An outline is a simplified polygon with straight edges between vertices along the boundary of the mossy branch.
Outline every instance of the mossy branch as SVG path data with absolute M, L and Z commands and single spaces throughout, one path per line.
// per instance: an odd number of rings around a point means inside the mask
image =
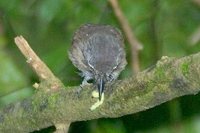
M 103 104 L 94 111 L 90 111 L 90 107 L 97 101 L 91 97 L 92 86 L 84 87 L 84 89 L 79 96 L 76 92 L 79 87 L 64 87 L 60 81 L 58 91 L 44 91 L 50 87 L 48 82 L 44 81 L 40 83 L 38 91 L 30 98 L 25 99 L 22 101 L 8 106 L 2 110 L 0 110 L 0 132 L 29 132 L 40 129 L 60 123 L 68 123 L 78 121 L 82 121 L 101 118 L 112 118 L 135 113 L 149 109 L 175 98 L 185 95 L 196 94 L 200 91 L 200 53 L 196 54 L 178 59 L 172 58 L 164 57 L 154 66 L 130 78 L 125 79 L 122 81 L 118 81 L 113 85 L 109 87 L 113 89 L 113 93 L 105 93 L 105 100 Z
M 19 36 L 15 38 L 15 42 L 17 46 L 20 50 L 27 60 L 27 62 L 32 68 L 36 73 L 40 79 L 41 80 L 47 80 L 51 78 L 55 78 L 54 74 L 50 71 L 50 70 L 41 60 L 30 47 L 28 43 L 22 36 Z
M 36 54 L 31 48 L 28 43 L 22 36 L 19 36 L 14 39 L 14 40 L 17 46 L 26 59 L 27 59 L 26 62 L 31 66 L 32 70 L 36 73 L 42 83 L 43 81 L 47 82 L 49 86 L 47 88 L 46 86 L 46 91 L 52 91 L 59 89 L 59 87 L 63 86 L 59 79 L 57 79 L 57 78 L 46 65 Z M 33 85 L 35 86 L 33 87 L 37 88 L 39 87 L 37 83 Z

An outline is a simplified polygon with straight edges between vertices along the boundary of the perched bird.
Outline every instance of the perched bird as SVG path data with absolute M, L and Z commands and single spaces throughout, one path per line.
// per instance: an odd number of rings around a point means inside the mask
M 113 27 L 108 25 L 87 24 L 82 26 L 75 32 L 73 39 L 71 48 L 69 51 L 69 57 L 75 67 L 76 67 L 83 73 L 81 74 L 84 78 L 82 85 L 88 84 L 87 83 L 87 81 L 93 79 L 94 81 L 94 85 L 96 85 L 98 90 L 99 96 L 99 101 L 101 101 L 103 92 L 104 92 L 105 87 L 105 83 L 114 81 L 118 77 L 120 73 L 125 67 L 127 63 L 125 55 L 123 39 L 121 32 L 117 29 Z

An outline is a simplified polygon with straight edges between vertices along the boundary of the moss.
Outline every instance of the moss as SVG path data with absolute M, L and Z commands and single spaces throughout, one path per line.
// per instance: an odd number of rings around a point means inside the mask
M 155 74 L 157 80 L 161 80 L 165 78 L 165 72 L 163 67 L 158 67 L 157 69 L 156 67 Z
M 59 96 L 59 93 L 55 93 L 51 95 L 49 95 L 48 99 L 48 103 L 50 107 L 55 107 L 57 101 Z
M 3 123 L 4 122 L 4 118 L 3 114 L 0 114 L 0 123 Z
M 174 91 L 176 91 L 178 93 L 188 93 L 188 90 L 191 90 L 188 88 L 190 88 L 188 84 L 188 82 L 187 82 L 182 78 L 176 78 L 174 79 L 173 79 L 169 86 L 171 90 L 172 89 Z
M 40 91 L 37 91 L 33 97 L 32 96 L 32 100 L 31 104 L 34 111 L 37 111 L 40 106 L 40 105 L 42 102 L 43 101 L 44 101 L 45 96 L 44 92 Z
M 36 111 L 38 106 L 38 101 L 36 99 L 32 101 L 32 106 L 34 111 Z
M 181 70 L 183 75 L 186 76 L 188 75 L 189 71 L 189 66 L 190 62 L 184 62 L 181 66 Z
M 31 103 L 32 103 L 31 100 L 32 99 L 25 99 L 20 103 L 22 104 L 20 104 L 24 111 L 28 112 L 32 112 L 31 111 L 33 107 Z
M 34 98 L 33 102 L 32 100 L 32 106 L 33 110 L 37 111 L 39 111 L 37 110 L 42 111 L 47 108 L 54 108 L 56 106 L 59 95 L 59 93 L 55 93 L 47 94 L 48 93 L 44 94 L 49 96 L 42 96 L 42 94 L 44 95 L 42 92 L 41 95 L 37 95 L 37 98 Z

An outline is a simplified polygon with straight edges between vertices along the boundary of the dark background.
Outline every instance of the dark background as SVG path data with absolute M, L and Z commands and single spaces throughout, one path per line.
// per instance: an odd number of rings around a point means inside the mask
M 68 58 L 67 52 L 71 44 L 73 34 L 81 25 L 86 23 L 107 24 L 114 26 L 121 29 L 120 25 L 109 3 L 105 0 L 0 0 L 0 106 L 1 108 L 7 104 L 30 96 L 34 94 L 34 90 L 31 85 L 39 80 L 26 63 L 24 58 L 14 43 L 13 38 L 18 35 L 22 35 L 27 39 L 31 46 L 38 55 L 63 82 L 66 85 L 70 86 L 79 85 L 82 79 L 77 74 L 78 70 L 71 63 Z M 140 69 L 143 70 L 153 65 L 163 55 L 177 57 L 183 57 L 200 51 L 200 41 L 197 39 L 200 38 L 200 33 L 196 32 L 200 28 L 200 4 L 191 0 L 120 0 L 119 4 L 133 31 L 137 38 L 144 46 L 139 55 Z M 132 115 L 125 116 L 115 119 L 102 119 L 83 122 L 78 122 L 71 124 L 70 133 L 161 133 L 200 133 L 200 94 L 190 96 L 185 96 L 166 103 L 149 110 Z M 125 43 L 127 55 L 128 65 L 122 73 L 120 77 L 122 79 L 133 75 L 131 67 L 131 52 L 129 44 L 125 38 Z M 38 132 L 53 132 L 55 128 L 51 127 Z M 198 35 L 196 41 L 193 40 L 195 32 Z

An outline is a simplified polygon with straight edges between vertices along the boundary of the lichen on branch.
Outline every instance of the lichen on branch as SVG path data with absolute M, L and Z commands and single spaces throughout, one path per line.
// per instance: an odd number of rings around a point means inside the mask
M 117 81 L 112 85 L 108 85 L 113 91 L 110 93 L 105 92 L 105 99 L 103 104 L 94 111 L 90 110 L 91 105 L 97 100 L 91 97 L 92 86 L 86 86 L 80 94 L 77 94 L 77 90 L 80 86 L 70 87 L 64 87 L 61 82 L 57 82 L 58 87 L 57 91 L 45 91 L 49 87 L 49 81 L 51 80 L 41 82 L 35 94 L 31 97 L 19 102 L 11 104 L 0 111 L 0 132 L 29 132 L 62 123 L 69 123 L 77 121 L 82 121 L 101 118 L 114 118 L 129 114 L 132 114 L 149 109 L 175 98 L 185 95 L 197 94 L 200 90 L 200 53 L 195 54 L 178 59 L 174 58 L 164 57 L 155 65 L 134 76 L 121 81 Z

